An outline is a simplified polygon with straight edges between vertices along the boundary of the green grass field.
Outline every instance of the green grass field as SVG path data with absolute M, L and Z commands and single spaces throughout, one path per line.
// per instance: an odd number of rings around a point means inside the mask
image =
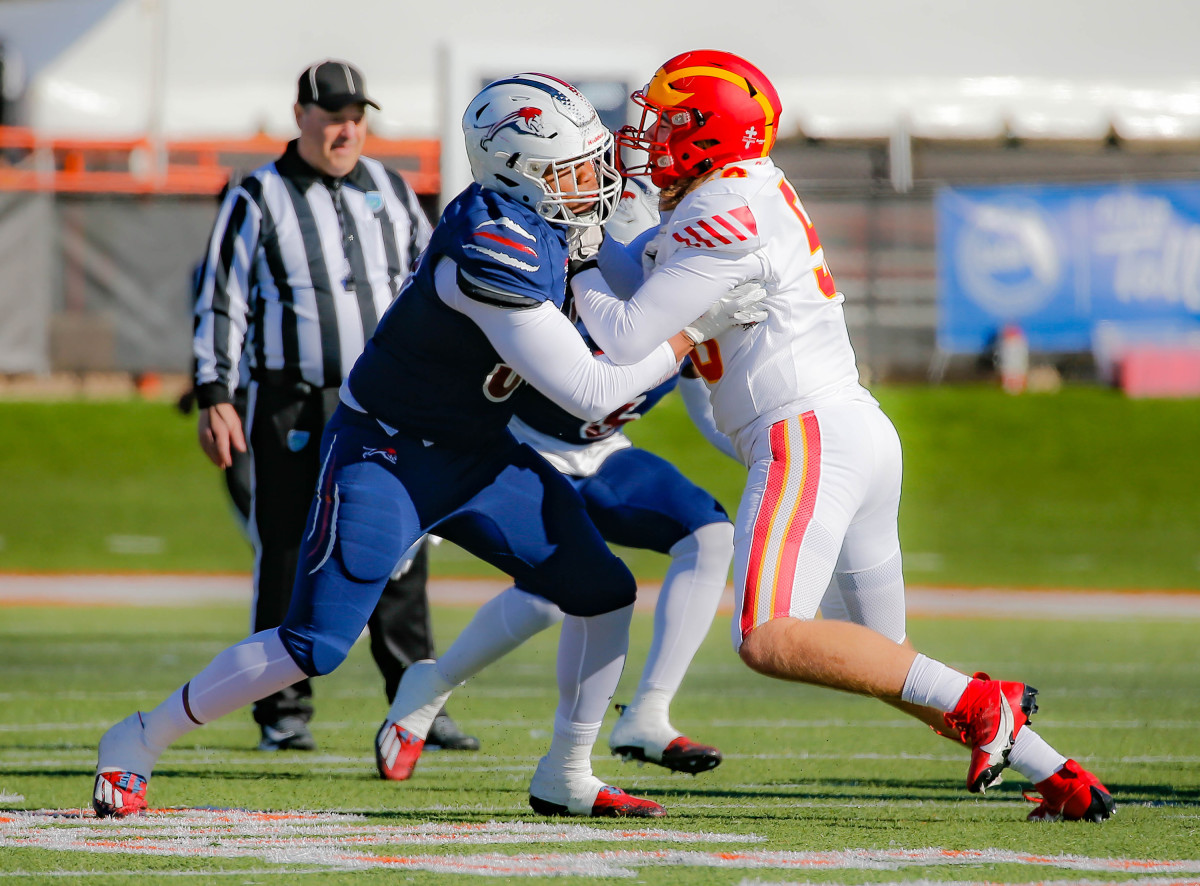
M 1196 621 L 1129 618 L 1113 621 L 914 619 L 909 628 L 917 646 L 966 671 L 981 669 L 1026 680 L 1042 689 L 1034 727 L 1052 743 L 1098 773 L 1117 797 L 1120 813 L 1105 825 L 1027 823 L 1020 775 L 979 799 L 962 788 L 967 753 L 878 702 L 763 679 L 749 672 L 729 649 L 727 615 L 718 618 L 672 710 L 675 725 L 726 752 L 722 767 L 696 778 L 622 764 L 606 754 L 607 722 L 594 761 L 597 775 L 666 804 L 671 815 L 653 824 L 541 820 L 527 809 L 527 782 L 548 741 L 554 703 L 554 635 L 539 637 L 459 691 L 451 710 L 486 743 L 479 754 L 427 753 L 411 782 L 387 785 L 375 777 L 370 742 L 384 711 L 381 682 L 362 643 L 342 669 L 318 682 L 317 753 L 266 755 L 252 751 L 258 732 L 244 711 L 190 734 L 162 758 L 151 785 L 151 805 L 169 809 L 136 822 L 96 822 L 87 811 L 97 740 L 108 724 L 158 701 L 246 631 L 245 605 L 172 608 L 0 606 L 0 880 L 60 883 L 65 876 L 112 883 L 168 880 L 234 883 L 459 882 L 480 877 L 555 876 L 556 882 L 637 881 L 659 884 L 902 883 L 1200 886 L 1200 664 Z M 905 444 L 906 472 L 901 527 L 909 583 L 950 586 L 1146 589 L 1200 589 L 1200 498 L 1194 491 L 1200 412 L 1193 401 L 1129 401 L 1113 391 L 1083 387 L 1048 396 L 1009 397 L 989 388 L 877 389 Z M 249 549 L 235 527 L 218 476 L 195 447 L 194 426 L 164 403 L 0 403 L 0 572 L 249 572 Z M 734 509 L 744 471 L 709 447 L 689 425 L 678 400 L 670 397 L 650 419 L 629 429 L 634 440 L 670 458 Z M 649 640 L 650 616 L 639 612 L 618 702 L 632 692 Z M 496 575 L 449 544 L 434 552 L 434 575 Z M 442 606 L 434 616 L 443 647 L 470 617 L 469 609 Z M 660 578 L 665 557 L 622 550 L 640 579 Z
M 905 448 L 906 470 L 900 525 L 909 582 L 947 586 L 1200 589 L 1200 496 L 1196 495 L 1196 453 L 1200 440 L 1200 412 L 1194 401 L 1130 401 L 1114 390 L 1072 386 L 1055 395 L 1010 397 L 990 387 L 941 387 L 879 387 L 875 392 L 899 429 Z M 165 403 L 130 402 L 0 403 L 0 480 L 8 506 L 0 510 L 0 572 L 188 571 L 249 572 L 249 549 L 235 528 L 219 477 L 195 445 L 194 416 L 184 419 Z M 647 419 L 628 428 L 633 440 L 669 458 L 734 511 L 745 470 L 710 447 L 689 424 L 679 399 L 671 396 Z M 443 545 L 433 567 L 443 576 L 495 574 L 465 553 Z M 639 577 L 660 578 L 667 561 L 655 554 L 622 550 Z
M 538 637 L 458 692 L 450 708 L 485 744 L 479 754 L 427 753 L 409 783 L 384 783 L 375 778 L 370 742 L 384 711 L 381 685 L 363 643 L 340 670 L 318 682 L 317 753 L 262 754 L 251 750 L 258 736 L 247 712 L 238 712 L 187 736 L 163 756 L 150 785 L 151 806 L 182 808 L 138 822 L 102 822 L 70 815 L 89 804 L 96 741 L 108 725 L 135 709 L 153 705 L 244 632 L 244 607 L 166 609 L 9 607 L 0 616 L 0 880 L 17 883 L 86 879 L 97 882 L 346 883 L 452 883 L 543 872 L 569 883 L 628 880 L 658 884 L 913 883 L 1196 884 L 1200 879 L 1200 663 L 1194 622 L 1079 622 L 914 620 L 910 630 L 917 645 L 963 669 L 990 669 L 1027 680 L 1042 689 L 1034 725 L 1045 738 L 1101 775 L 1119 801 L 1119 813 L 1105 824 L 1027 824 L 1022 778 L 1015 774 L 981 800 L 963 790 L 966 752 L 875 701 L 767 680 L 746 670 L 729 649 L 727 615 L 718 618 L 672 710 L 675 725 L 724 749 L 724 765 L 695 778 L 620 762 L 606 754 L 607 720 L 593 764 L 601 777 L 666 804 L 670 816 L 652 823 L 539 819 L 526 806 L 527 781 L 546 746 L 553 708 L 554 632 Z M 632 690 L 649 640 L 650 616 L 638 613 L 618 702 Z M 458 633 L 470 610 L 441 607 L 434 619 L 444 639 Z M 68 810 L 56 818 L 38 810 Z

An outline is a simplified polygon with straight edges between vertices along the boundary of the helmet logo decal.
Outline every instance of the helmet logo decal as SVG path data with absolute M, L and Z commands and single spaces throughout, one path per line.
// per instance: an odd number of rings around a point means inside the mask
M 542 138 L 550 138 L 553 134 L 546 134 L 542 119 L 542 110 L 532 106 L 526 106 L 510 113 L 502 118 L 491 126 L 486 135 L 481 141 L 481 145 L 486 148 L 488 144 L 501 130 L 511 127 L 520 133 Z
M 759 136 L 756 126 L 752 125 L 746 129 L 742 139 L 744 147 L 748 149 L 752 145 L 760 145 L 764 144 L 764 139 Z

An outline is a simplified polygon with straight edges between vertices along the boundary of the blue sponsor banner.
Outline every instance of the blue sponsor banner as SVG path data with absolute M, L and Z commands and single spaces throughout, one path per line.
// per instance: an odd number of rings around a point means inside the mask
M 1102 324 L 1169 333 L 1200 328 L 1200 181 L 1076 186 L 1016 186 L 942 189 L 936 197 L 938 272 L 938 345 L 946 352 L 979 352 L 989 349 L 1002 326 L 1013 322 L 1023 329 L 1033 349 L 1047 351 L 1085 351 L 1091 348 L 1095 331 Z

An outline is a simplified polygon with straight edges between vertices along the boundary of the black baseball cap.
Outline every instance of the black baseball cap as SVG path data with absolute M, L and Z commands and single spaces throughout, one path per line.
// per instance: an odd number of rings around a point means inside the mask
M 302 105 L 314 103 L 328 111 L 337 111 L 352 103 L 365 103 L 379 110 L 379 105 L 366 94 L 365 81 L 361 72 L 348 62 L 327 59 L 309 66 L 301 75 L 298 82 L 297 102 Z

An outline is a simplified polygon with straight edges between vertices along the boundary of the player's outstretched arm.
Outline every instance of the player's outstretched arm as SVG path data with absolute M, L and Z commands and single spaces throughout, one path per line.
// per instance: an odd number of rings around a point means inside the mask
M 617 363 L 636 362 L 675 333 L 691 324 L 738 284 L 763 277 L 757 260 L 705 261 L 703 268 L 681 263 L 668 265 L 655 271 L 629 299 L 623 299 L 613 292 L 598 269 L 589 269 L 574 276 L 571 285 L 579 314 L 590 334 L 602 351 Z

